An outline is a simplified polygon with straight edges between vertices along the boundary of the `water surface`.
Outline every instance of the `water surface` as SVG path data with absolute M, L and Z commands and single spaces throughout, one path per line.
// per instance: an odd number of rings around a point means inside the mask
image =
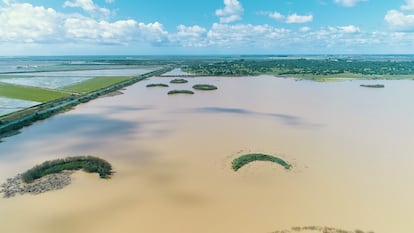
M 330 226 L 349 230 L 360 229 L 386 233 L 392 232 L 405 233 L 414 232 L 412 217 L 414 213 L 413 157 L 412 136 L 414 129 L 414 109 L 412 105 L 414 81 L 384 81 L 385 89 L 373 89 L 358 87 L 363 81 L 320 83 L 262 76 L 243 78 L 191 78 L 188 84 L 170 84 L 170 88 L 145 88 L 148 83 L 168 83 L 170 78 L 153 78 L 129 87 L 119 96 L 98 99 L 24 129 L 21 134 L 4 140 L 0 145 L 0 179 L 2 180 L 45 160 L 70 155 L 93 155 L 103 157 L 112 163 L 116 171 L 112 180 L 100 180 L 96 175 L 79 172 L 75 174 L 72 185 L 64 189 L 36 196 L 27 195 L 9 199 L 0 199 L 0 232 L 139 232 L 220 233 L 224 232 L 263 233 L 297 226 L 312 225 Z M 231 160 L 238 155 L 251 152 L 274 154 L 293 163 L 294 169 L 288 172 L 279 166 L 263 162 L 251 163 L 236 173 L 231 170 Z M 167 96 L 170 89 L 189 89 L 197 83 L 208 83 L 219 87 L 218 91 L 206 92 L 196 91 L 195 95 Z

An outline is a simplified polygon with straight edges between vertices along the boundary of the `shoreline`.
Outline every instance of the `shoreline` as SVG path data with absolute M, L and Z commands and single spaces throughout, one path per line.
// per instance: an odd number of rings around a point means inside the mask
M 167 67 L 161 69 L 137 76 L 122 82 L 117 83 L 92 92 L 79 95 L 72 95 L 44 103 L 12 113 L 0 117 L 0 144 L 2 138 L 12 136 L 18 134 L 19 130 L 32 124 L 38 121 L 43 120 L 60 113 L 67 111 L 80 104 L 88 102 L 97 98 L 110 95 L 112 93 L 120 94 L 118 91 L 125 87 L 129 86 L 153 76 L 158 76 L 171 70 L 172 69 Z

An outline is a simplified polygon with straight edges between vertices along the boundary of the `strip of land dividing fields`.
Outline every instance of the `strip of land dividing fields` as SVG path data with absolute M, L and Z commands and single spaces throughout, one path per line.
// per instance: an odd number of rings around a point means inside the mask
M 37 121 L 45 119 L 61 112 L 67 111 L 77 105 L 90 101 L 99 97 L 126 87 L 153 76 L 158 76 L 173 69 L 168 67 L 137 76 L 131 77 L 119 77 L 115 82 L 113 78 L 98 77 L 82 83 L 63 88 L 67 91 L 78 92 L 71 94 L 64 94 L 60 97 L 56 98 L 54 97 L 49 101 L 38 105 L 5 115 L 0 117 L 0 138 L 15 134 L 19 130 L 24 127 L 28 126 Z M 39 88 L 35 88 L 37 92 Z

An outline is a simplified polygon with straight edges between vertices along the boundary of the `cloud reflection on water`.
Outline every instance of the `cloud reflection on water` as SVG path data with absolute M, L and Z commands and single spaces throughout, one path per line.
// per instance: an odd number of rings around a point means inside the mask
M 234 108 L 212 107 L 204 107 L 202 108 L 198 108 L 194 109 L 195 112 L 200 113 L 214 113 L 233 114 L 251 116 L 263 117 L 263 116 L 267 117 L 271 117 L 275 118 L 283 123 L 287 125 L 298 126 L 317 126 L 319 125 L 306 123 L 302 118 L 295 116 L 286 114 L 270 113 L 265 113 L 253 111 L 248 110 L 240 108 Z

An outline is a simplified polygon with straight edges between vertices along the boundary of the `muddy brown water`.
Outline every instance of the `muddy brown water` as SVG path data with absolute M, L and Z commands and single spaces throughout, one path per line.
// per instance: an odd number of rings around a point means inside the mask
M 5 139 L 0 145 L 0 177 L 1 181 L 46 160 L 73 155 L 95 155 L 106 159 L 112 163 L 116 172 L 111 180 L 100 180 L 96 174 L 74 173 L 72 184 L 64 189 L 35 196 L 26 195 L 8 199 L 0 199 L 0 233 L 97 232 L 198 233 L 265 233 L 297 226 L 328 226 L 351 230 L 357 229 L 388 233 L 414 233 L 413 136 L 414 128 L 414 81 L 383 81 L 385 89 L 369 89 L 358 87 L 363 81 L 319 83 L 261 76 L 245 78 L 192 78 L 188 84 L 170 84 L 170 88 L 145 88 L 148 83 L 169 82 L 170 78 L 153 78 L 129 87 L 121 95 L 99 99 L 25 128 L 21 134 Z M 292 171 L 286 171 L 282 167 L 264 162 L 251 163 L 237 172 L 231 171 L 231 159 L 248 152 L 258 152 L 276 155 L 292 163 L 294 167 Z M 195 95 L 167 96 L 168 90 L 188 88 L 197 83 L 215 84 L 220 89 L 209 92 L 196 91 Z

